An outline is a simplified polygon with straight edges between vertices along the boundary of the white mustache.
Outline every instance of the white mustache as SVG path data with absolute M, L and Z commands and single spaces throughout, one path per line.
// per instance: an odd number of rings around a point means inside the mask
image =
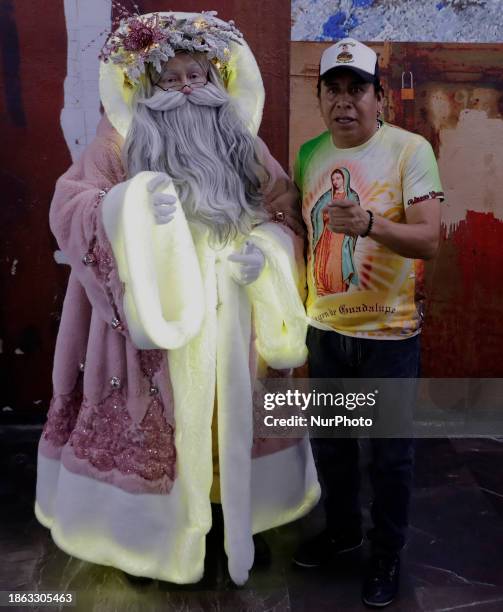
M 228 101 L 228 94 L 209 82 L 205 86 L 193 89 L 190 94 L 185 94 L 179 91 L 167 91 L 159 90 L 152 97 L 139 99 L 138 102 L 155 111 L 168 111 L 180 107 L 185 104 L 189 103 L 201 106 L 220 107 Z

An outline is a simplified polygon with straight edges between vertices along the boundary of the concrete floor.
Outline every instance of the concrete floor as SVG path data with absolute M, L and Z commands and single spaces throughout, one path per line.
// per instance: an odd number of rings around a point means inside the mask
M 299 522 L 263 534 L 273 552 L 272 566 L 267 569 L 253 569 L 249 582 L 242 589 L 233 585 L 227 575 L 224 556 L 218 551 L 209 551 L 206 575 L 200 583 L 183 587 L 156 581 L 146 584 L 131 584 L 121 571 L 84 562 L 66 555 L 54 545 L 47 530 L 38 524 L 32 512 L 36 471 L 36 446 L 40 430 L 35 427 L 0 428 L 0 500 L 0 590 L 31 591 L 75 591 L 77 596 L 76 610 L 99 611 L 216 610 L 221 611 L 348 611 L 364 609 L 360 601 L 360 579 L 368 548 L 349 554 L 322 570 L 301 570 L 291 566 L 291 556 L 300 539 L 320 529 L 324 520 L 321 506 Z M 401 597 L 388 608 L 405 612 L 463 610 L 490 612 L 503 610 L 503 440 L 498 439 L 417 440 L 416 473 L 409 542 L 403 554 Z M 367 484 L 363 499 L 368 509 L 369 490 Z

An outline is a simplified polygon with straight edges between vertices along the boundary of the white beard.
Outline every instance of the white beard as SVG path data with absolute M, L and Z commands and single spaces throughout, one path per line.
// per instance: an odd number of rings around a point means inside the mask
M 266 174 L 256 157 L 253 138 L 241 122 L 227 93 L 209 82 L 205 87 L 195 89 L 188 95 L 178 92 L 157 91 L 152 97 L 138 100 L 138 104 L 126 142 L 127 164 L 130 177 L 143 170 L 165 171 L 173 180 L 188 219 L 207 225 L 217 242 L 224 243 L 239 233 L 247 234 L 255 224 L 265 218 L 260 188 Z

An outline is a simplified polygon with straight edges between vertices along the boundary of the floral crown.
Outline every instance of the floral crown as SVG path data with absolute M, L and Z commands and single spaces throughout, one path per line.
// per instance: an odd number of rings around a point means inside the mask
M 208 58 L 224 71 L 230 58 L 230 42 L 241 44 L 242 34 L 235 26 L 233 21 L 225 22 L 216 18 L 217 11 L 205 11 L 200 14 L 185 18 L 178 18 L 174 15 L 154 13 L 146 15 L 132 14 L 119 4 L 121 10 L 118 28 L 108 36 L 101 50 L 99 57 L 104 63 L 110 61 L 121 67 L 131 84 L 137 83 L 147 64 L 152 64 L 157 71 L 161 73 L 162 63 L 175 56 L 176 51 L 197 52 L 207 53 Z

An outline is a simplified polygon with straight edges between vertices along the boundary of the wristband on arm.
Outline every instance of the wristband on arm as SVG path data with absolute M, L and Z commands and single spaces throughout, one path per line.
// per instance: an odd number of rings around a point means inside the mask
M 360 234 L 360 237 L 367 237 L 370 233 L 372 229 L 374 221 L 374 215 L 372 211 L 370 210 L 366 210 L 369 215 L 369 222 L 366 231 L 362 234 Z

